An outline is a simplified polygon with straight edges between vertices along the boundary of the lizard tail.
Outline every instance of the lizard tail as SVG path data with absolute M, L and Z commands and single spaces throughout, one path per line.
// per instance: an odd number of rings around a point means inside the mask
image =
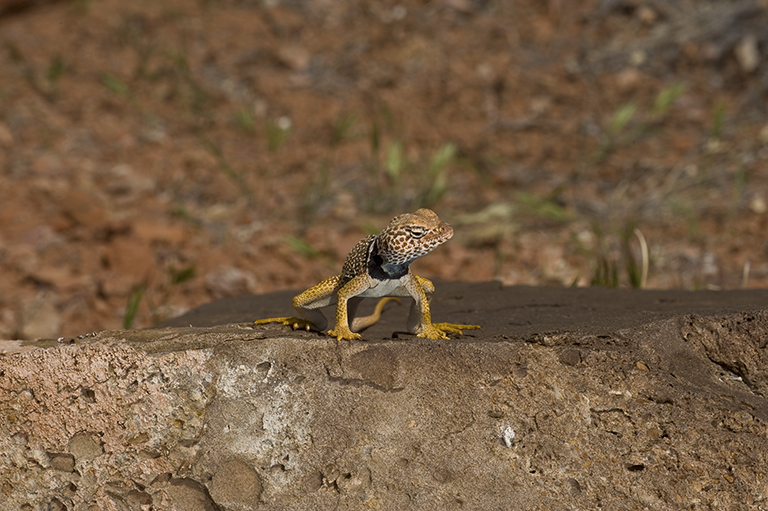
M 374 312 L 370 315 L 361 317 L 357 317 L 352 320 L 351 329 L 352 331 L 357 332 L 369 327 L 374 324 L 380 319 L 383 308 L 389 301 L 394 301 L 400 305 L 403 305 L 399 298 L 392 297 L 384 297 L 379 300 L 375 307 Z

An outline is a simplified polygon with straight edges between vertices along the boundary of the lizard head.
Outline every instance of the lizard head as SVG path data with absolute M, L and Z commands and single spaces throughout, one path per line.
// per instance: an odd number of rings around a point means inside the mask
M 379 255 L 389 264 L 408 264 L 414 260 L 430 252 L 453 236 L 453 229 L 449 224 L 443 221 L 432 211 L 428 209 L 420 209 L 415 212 L 397 215 L 378 236 L 378 245 Z

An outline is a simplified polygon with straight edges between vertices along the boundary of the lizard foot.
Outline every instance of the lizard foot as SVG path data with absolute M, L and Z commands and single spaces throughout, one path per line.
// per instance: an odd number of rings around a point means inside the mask
M 455 333 L 459 335 L 463 335 L 463 330 L 475 330 L 483 328 L 478 325 L 455 324 L 449 323 L 437 323 L 432 326 L 446 333 Z
M 275 318 L 268 318 L 254 321 L 254 325 L 259 325 L 271 323 L 279 323 L 286 326 L 291 326 L 295 330 L 300 329 L 304 329 L 308 331 L 316 328 L 314 324 L 302 318 L 290 317 L 279 317 Z
M 353 340 L 362 339 L 361 335 L 357 333 L 353 333 L 348 327 L 338 327 L 337 327 L 328 331 L 328 335 L 332 336 L 337 338 L 337 341 L 346 340 Z
M 472 330 L 482 328 L 478 325 L 469 325 L 445 323 L 436 323 L 430 325 L 417 334 L 418 337 L 422 337 L 430 339 L 440 339 L 449 340 L 448 333 L 454 333 L 459 335 L 463 335 L 463 330 Z

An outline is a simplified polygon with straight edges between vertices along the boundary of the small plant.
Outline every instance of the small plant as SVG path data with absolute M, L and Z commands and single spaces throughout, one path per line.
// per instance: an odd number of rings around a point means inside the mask
M 285 238 L 285 243 L 290 247 L 297 253 L 309 259 L 315 259 L 320 256 L 320 252 L 304 240 L 295 237 L 289 236 Z
M 14 63 L 19 64 L 23 63 L 26 60 L 21 51 L 16 45 L 10 42 L 5 42 L 5 48 L 10 58 Z
M 413 207 L 429 207 L 442 198 L 449 186 L 449 168 L 454 163 L 457 149 L 454 143 L 445 143 L 428 156 L 423 153 L 410 157 L 403 141 L 396 140 L 388 144 L 383 152 L 383 161 L 380 162 L 377 154 L 373 154 L 368 165 L 372 175 L 372 182 L 378 183 L 375 197 L 371 195 L 370 209 L 381 212 L 394 210 L 409 209 Z
M 216 157 L 220 171 L 234 182 L 238 187 L 243 195 L 250 200 L 254 197 L 253 192 L 248 184 L 242 176 L 228 163 L 219 147 L 213 142 L 207 139 L 202 139 L 201 143 L 210 153 Z
M 289 136 L 292 125 L 291 119 L 285 115 L 275 120 L 269 120 L 267 123 L 267 134 L 268 150 L 273 153 L 275 152 L 283 146 Z
M 525 214 L 549 222 L 559 223 L 566 222 L 572 219 L 572 215 L 563 207 L 553 200 L 548 198 L 542 198 L 523 192 L 519 192 L 515 197 L 517 206 L 516 211 L 519 214 Z
M 652 112 L 656 116 L 663 116 L 667 114 L 671 107 L 680 95 L 685 91 L 686 87 L 685 83 L 677 83 L 668 86 L 661 90 L 656 99 Z
M 404 168 L 404 163 L 403 146 L 401 142 L 394 142 L 389 147 L 386 153 L 385 163 L 384 167 L 391 183 L 395 186 L 399 186 Z
M 137 315 L 139 306 L 146 290 L 146 283 L 142 283 L 134 288 L 129 295 L 123 320 L 123 329 L 131 329 Z
M 102 73 L 100 77 L 100 81 L 103 86 L 112 93 L 122 98 L 129 98 L 131 94 L 128 86 L 125 82 L 113 75 L 108 73 Z
M 90 9 L 93 0 L 73 0 L 70 4 L 73 11 L 77 14 L 82 15 L 87 14 Z
M 176 51 L 170 51 L 165 54 L 172 62 L 175 72 L 178 77 L 180 82 L 177 86 L 181 92 L 185 92 L 188 94 L 180 96 L 188 102 L 188 106 L 195 112 L 201 112 L 203 108 L 209 101 L 209 95 L 196 79 L 193 75 L 187 58 L 183 51 L 180 50 Z M 184 87 L 186 85 L 186 92 Z
M 331 136 L 331 146 L 333 147 L 337 146 L 346 140 L 352 137 L 354 127 L 357 117 L 353 114 L 345 114 L 347 115 L 342 115 L 336 118 L 333 124 Z
M 637 111 L 637 106 L 633 103 L 630 102 L 619 108 L 614 114 L 607 130 L 607 135 L 612 139 L 616 138 L 626 127 L 635 115 Z
M 590 253 L 594 257 L 593 270 L 593 275 L 589 283 L 593 286 L 600 286 L 610 288 L 618 288 L 621 284 L 620 268 L 623 264 L 626 275 L 626 281 L 630 287 L 637 289 L 645 288 L 647 281 L 649 266 L 649 253 L 647 243 L 641 231 L 628 223 L 620 232 L 617 251 L 615 240 L 612 244 L 614 249 L 610 250 L 604 235 L 599 226 L 593 224 L 593 231 L 597 240 L 597 247 Z M 631 245 L 633 237 L 640 244 L 640 259 L 639 263 L 634 255 Z
M 602 253 L 597 258 L 595 264 L 593 276 L 590 282 L 590 286 L 598 286 L 613 289 L 618 288 L 619 284 L 618 267 L 616 260 L 610 259 Z
M 726 106 L 721 102 L 719 102 L 716 107 L 713 113 L 712 118 L 712 127 L 710 131 L 709 138 L 712 139 L 718 139 L 722 134 L 724 126 L 725 120 L 726 110 Z
M 622 233 L 621 240 L 622 255 L 629 284 L 632 288 L 641 289 L 646 286 L 649 266 L 649 254 L 647 244 L 645 238 L 642 233 L 638 228 L 629 225 L 624 228 Z M 638 263 L 631 248 L 631 241 L 633 237 L 636 238 L 640 246 L 640 262 Z
M 745 290 L 748 286 L 750 269 L 751 265 L 751 262 L 748 258 L 743 265 L 741 281 L 741 288 Z
M 255 131 L 255 123 L 252 115 L 247 108 L 239 108 L 235 113 L 235 118 L 239 127 L 244 131 L 251 133 Z
M 196 269 L 194 265 L 190 265 L 178 270 L 172 265 L 171 265 L 168 271 L 171 285 L 178 285 L 191 280 L 196 276 Z
M 379 107 L 379 115 L 373 119 L 369 136 L 369 141 L 372 158 L 378 163 L 382 141 L 382 138 L 385 131 L 393 131 L 394 121 L 394 117 L 391 109 L 386 102 L 382 102 Z
M 56 82 L 63 74 L 65 69 L 64 63 L 61 57 L 58 55 L 52 58 L 47 69 L 46 76 L 48 82 L 52 84 Z
M 301 191 L 301 211 L 303 220 L 310 222 L 318 216 L 318 211 L 330 202 L 331 190 L 331 183 L 329 157 L 325 157 L 320 163 L 320 167 L 318 171 L 313 173 L 311 177 L 306 182 Z
M 456 145 L 452 143 L 446 143 L 435 151 L 431 159 L 427 172 L 428 180 L 426 190 L 421 201 L 421 205 L 429 207 L 440 199 L 447 189 L 448 185 L 447 170 L 450 165 L 454 160 L 457 150 Z
M 381 136 L 382 136 L 380 123 L 375 120 L 372 123 L 370 132 L 369 137 L 369 142 L 372 155 L 374 159 L 378 160 L 379 153 L 381 145 Z
M 653 105 L 648 111 L 641 111 L 636 103 L 630 102 L 623 105 L 616 110 L 604 131 L 603 138 L 595 154 L 591 160 L 593 164 L 598 162 L 621 146 L 631 144 L 655 131 L 663 122 L 669 113 L 676 99 L 685 91 L 686 87 L 685 83 L 676 83 L 663 88 L 657 95 Z
M 168 279 L 168 283 L 161 286 L 162 289 L 159 294 L 159 299 L 153 300 L 147 292 L 148 288 L 147 282 L 143 282 L 132 290 L 128 297 L 125 314 L 123 320 L 123 329 L 131 329 L 138 314 L 138 310 L 142 300 L 145 300 L 149 308 L 152 321 L 156 322 L 162 319 L 160 311 L 169 301 L 174 289 L 184 283 L 193 279 L 196 275 L 196 270 L 194 265 L 189 265 L 177 270 L 172 264 L 167 271 Z

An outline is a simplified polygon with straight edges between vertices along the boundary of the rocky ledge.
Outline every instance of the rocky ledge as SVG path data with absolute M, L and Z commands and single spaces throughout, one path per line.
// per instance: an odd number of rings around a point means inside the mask
M 768 509 L 768 291 L 696 292 L 502 287 L 496 284 L 439 283 L 433 308 L 436 320 L 482 324 L 484 329 L 450 341 L 425 340 L 401 333 L 407 312 L 392 303 L 381 322 L 364 333 L 365 342 L 339 342 L 320 335 L 273 326 L 251 328 L 247 320 L 290 312 L 290 293 L 220 300 L 152 330 L 104 332 L 93 337 L 64 341 L 0 341 L 0 502 L 8 510 L 124 510 L 505 509 Z

